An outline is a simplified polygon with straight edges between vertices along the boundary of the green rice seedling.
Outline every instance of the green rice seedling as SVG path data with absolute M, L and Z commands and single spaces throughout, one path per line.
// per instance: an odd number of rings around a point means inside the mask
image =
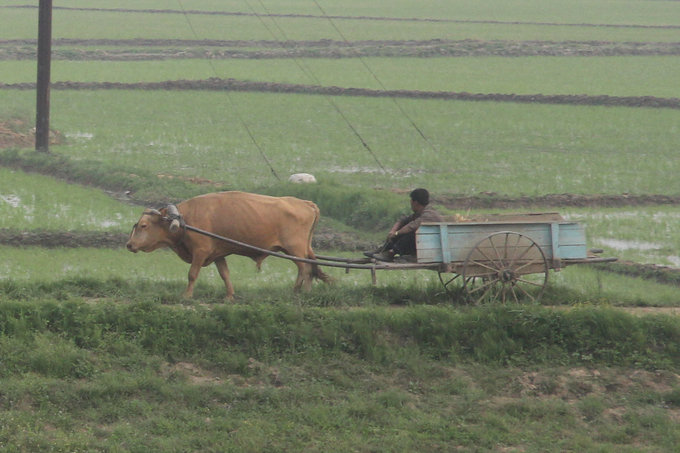
M 398 6 L 393 3 L 377 2 L 369 7 L 365 5 L 325 5 L 323 10 L 310 2 L 304 2 L 253 6 L 253 10 L 238 2 L 222 4 L 218 9 L 214 4 L 192 4 L 192 9 L 207 11 L 215 10 L 242 13 L 247 15 L 165 14 L 95 10 L 70 10 L 54 16 L 54 33 L 61 37 L 104 37 L 136 36 L 137 30 L 144 29 L 147 37 L 195 39 L 195 33 L 200 33 L 199 39 L 270 39 L 274 23 L 286 32 L 288 39 L 339 39 L 335 27 L 351 39 L 376 39 L 376 35 L 384 39 L 430 39 L 444 36 L 462 39 L 473 37 L 478 39 L 521 39 L 582 40 L 622 40 L 633 41 L 641 35 L 657 40 L 671 39 L 672 31 L 629 27 L 613 28 L 587 26 L 575 27 L 576 24 L 646 25 L 664 23 L 677 12 L 675 5 L 662 3 L 642 8 L 638 2 L 627 2 L 625 8 L 612 9 L 607 2 L 588 3 L 588 8 L 577 5 L 552 5 L 546 9 L 544 4 L 533 1 L 521 6 L 492 1 L 476 3 L 472 6 L 453 1 L 444 7 L 438 2 L 425 2 L 417 8 L 402 2 Z M 10 37 L 33 38 L 29 33 L 37 27 L 35 10 L 6 8 L 3 13 L 11 27 L 4 33 L 12 33 Z M 268 14 L 277 12 L 289 15 L 264 22 L 261 17 L 248 14 Z M 145 2 L 149 9 L 168 9 L 167 3 Z M 417 20 L 400 20 L 395 28 L 394 21 L 374 19 L 386 17 Z M 340 16 L 344 19 L 334 19 L 334 28 L 323 15 Z M 142 4 L 134 4 L 131 9 L 143 9 Z M 489 11 L 493 11 L 493 20 L 489 20 Z M 422 19 L 439 19 L 430 22 Z M 454 22 L 442 22 L 444 18 Z M 304 16 L 296 17 L 295 12 Z
M 140 213 L 140 209 L 116 201 L 100 190 L 82 187 L 44 176 L 26 173 L 5 168 L 0 168 L 0 228 L 16 230 L 55 230 L 59 231 L 78 230 L 112 231 L 127 232 Z
M 677 287 L 673 285 L 668 285 L 633 277 L 613 274 L 586 266 L 572 266 L 558 273 L 550 274 L 551 295 L 549 300 L 559 303 L 581 303 L 599 305 L 626 306 L 630 307 L 641 306 L 668 307 L 680 307 L 680 300 L 677 295 Z
M 680 231 L 677 220 L 680 214 L 675 206 L 652 206 L 650 207 L 636 207 L 632 209 L 601 208 L 595 209 L 565 209 L 561 212 L 568 218 L 583 223 L 587 226 L 587 233 L 590 246 L 605 249 L 607 254 L 618 257 L 622 260 L 630 260 L 642 263 L 652 263 L 677 267 L 680 265 L 678 254 L 680 247 Z
M 93 278 L 98 279 L 117 278 L 130 279 L 135 278 L 144 280 L 150 278 L 159 281 L 185 281 L 186 277 L 184 270 L 188 270 L 179 259 L 166 253 L 160 252 L 154 261 L 149 261 L 152 255 L 141 254 L 135 255 L 122 249 L 115 250 L 81 249 L 55 249 L 29 248 L 19 249 L 8 247 L 3 247 L 3 256 L 7 258 L 1 266 L 2 270 L 1 275 L 5 279 L 45 281 L 53 281 L 66 278 Z M 131 264 L 135 270 L 130 268 Z
M 52 70 L 52 81 L 114 82 L 129 83 L 174 80 L 200 80 L 216 77 L 254 81 L 329 86 L 378 90 L 405 90 L 461 92 L 475 93 L 589 95 L 677 97 L 679 93 L 671 75 L 678 72 L 680 63 L 672 56 L 570 57 L 479 57 L 426 59 L 420 58 L 388 58 L 366 57 L 360 59 L 288 59 L 199 60 L 193 59 L 157 61 L 55 61 Z M 0 61 L 0 73 L 5 83 L 35 82 L 35 63 L 28 61 Z M 379 85 L 371 73 L 381 81 Z
M 341 5 L 332 4 L 322 5 L 327 14 L 337 16 L 356 16 L 360 15 L 378 17 L 385 16 L 407 18 L 428 18 L 459 17 L 472 20 L 488 19 L 489 11 L 494 11 L 496 18 L 506 18 L 511 21 L 553 21 L 555 17 L 559 17 L 561 23 L 579 22 L 592 23 L 657 23 L 668 22 L 668 14 L 675 11 L 674 5 L 659 5 L 645 6 L 633 1 L 625 1 L 625 8 L 612 9 L 610 4 L 603 1 L 587 2 L 583 1 L 567 4 L 558 3 L 546 5 L 538 0 L 532 0 L 516 5 L 497 0 L 485 0 L 471 4 L 461 0 L 455 0 L 443 5 L 439 2 L 431 0 L 420 2 L 417 6 L 406 0 L 390 1 L 377 1 L 369 5 L 357 0 L 350 0 Z M 318 6 L 313 3 L 302 0 L 253 5 L 253 10 L 239 1 L 226 1 L 218 5 L 209 0 L 197 0 L 192 5 L 192 10 L 203 11 L 223 11 L 244 12 L 261 11 L 265 8 L 272 13 L 322 14 Z M 116 7 L 126 9 L 155 9 L 167 8 L 167 3 L 156 0 L 145 0 L 138 2 L 127 0 L 116 3 Z M 72 7 L 85 7 L 90 5 L 86 0 L 69 1 Z M 587 4 L 589 8 L 583 8 Z
M 409 101 L 403 103 L 434 143 L 434 151 L 423 142 L 387 100 L 339 99 L 342 110 L 358 125 L 365 140 L 375 145 L 374 152 L 384 170 L 338 119 L 322 98 L 294 95 L 235 94 L 229 95 L 186 92 L 169 95 L 162 93 L 122 92 L 111 93 L 99 92 L 69 92 L 66 100 L 66 93 L 55 92 L 53 102 L 53 126 L 67 136 L 78 137 L 68 149 L 56 146 L 53 151 L 88 160 L 102 160 L 126 168 L 140 167 L 154 173 L 204 178 L 245 190 L 277 183 L 267 164 L 228 106 L 236 103 L 259 146 L 281 178 L 298 171 L 311 172 L 320 180 L 387 189 L 426 186 L 434 193 L 478 194 L 482 190 L 510 195 L 556 193 L 679 193 L 673 157 L 677 112 L 598 107 L 538 106 L 437 101 Z M 110 106 L 95 119 L 89 112 L 105 104 Z M 632 157 L 639 162 L 634 169 L 623 163 Z M 289 137 L 283 144 L 279 137 Z M 279 121 L 283 114 L 288 121 Z

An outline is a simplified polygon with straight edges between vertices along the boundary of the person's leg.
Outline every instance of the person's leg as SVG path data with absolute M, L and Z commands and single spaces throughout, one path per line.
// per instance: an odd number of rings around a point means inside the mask
M 373 257 L 373 255 L 379 254 L 387 251 L 392 249 L 393 247 L 393 241 L 391 240 L 386 240 L 380 247 L 373 251 L 367 251 L 363 252 L 365 256 L 369 257 Z
M 416 243 L 415 232 L 411 232 L 397 237 L 392 247 L 395 253 L 402 256 L 407 255 L 416 255 Z

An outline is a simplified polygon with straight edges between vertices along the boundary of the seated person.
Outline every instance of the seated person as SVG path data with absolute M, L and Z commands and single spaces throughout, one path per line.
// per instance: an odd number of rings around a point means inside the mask
M 416 258 L 416 242 L 415 233 L 422 222 L 441 222 L 443 219 L 440 214 L 429 206 L 429 192 L 423 188 L 414 189 L 410 194 L 411 206 L 413 213 L 398 220 L 393 226 L 388 234 L 385 244 L 375 252 L 363 252 L 367 256 L 382 261 L 386 261 L 390 262 L 394 260 L 395 255 L 399 255 L 403 261 L 411 262 L 415 262 Z

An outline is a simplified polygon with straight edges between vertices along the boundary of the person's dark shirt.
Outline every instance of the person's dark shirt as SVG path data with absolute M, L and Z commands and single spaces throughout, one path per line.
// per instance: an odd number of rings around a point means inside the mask
M 400 225 L 399 230 L 400 234 L 407 234 L 416 231 L 422 222 L 442 222 L 443 220 L 442 216 L 435 210 L 428 205 L 424 209 L 420 214 L 416 213 L 406 216 L 400 220 Z

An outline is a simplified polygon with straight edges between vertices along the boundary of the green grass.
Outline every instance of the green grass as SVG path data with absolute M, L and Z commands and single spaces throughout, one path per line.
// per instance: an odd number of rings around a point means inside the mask
M 609 308 L 580 307 L 569 310 L 559 310 L 519 305 L 475 307 L 462 310 L 446 306 L 372 307 L 336 310 L 263 300 L 247 304 L 187 307 L 162 305 L 149 288 L 139 294 L 136 302 L 121 304 L 114 300 L 100 299 L 96 304 L 78 298 L 50 299 L 50 291 L 69 291 L 70 287 L 61 283 L 34 288 L 38 293 L 19 300 L 20 286 L 3 282 L 3 292 L 8 296 L 1 306 L 0 329 L 4 337 L 29 339 L 35 335 L 57 333 L 81 347 L 96 349 L 103 347 L 113 337 L 133 342 L 148 352 L 167 354 L 178 358 L 217 354 L 222 347 L 263 360 L 275 360 L 291 354 L 308 354 L 311 359 L 332 357 L 348 353 L 373 364 L 386 364 L 401 356 L 400 346 L 410 349 L 410 353 L 452 364 L 471 360 L 486 364 L 535 364 L 558 363 L 574 366 L 588 361 L 607 366 L 634 366 L 674 370 L 678 368 L 677 341 L 680 330 L 677 317 L 664 315 L 637 316 Z M 119 284 L 122 290 L 136 286 Z
M 678 440 L 677 426 L 673 421 L 675 411 L 658 406 L 672 390 L 647 391 L 651 401 L 629 401 L 646 388 L 637 373 L 615 367 L 597 376 L 581 376 L 578 369 L 551 367 L 533 375 L 515 367 L 503 371 L 493 367 L 459 366 L 454 369 L 423 359 L 400 361 L 386 369 L 371 370 L 351 356 L 317 362 L 314 368 L 302 361 L 285 359 L 274 364 L 241 358 L 230 366 L 246 369 L 242 375 L 204 367 L 201 361 L 171 363 L 161 357 L 138 352 L 122 340 L 116 347 L 129 350 L 129 354 L 112 352 L 99 354 L 113 366 L 97 368 L 97 375 L 83 383 L 28 373 L 5 380 L 4 400 L 15 406 L 4 413 L 0 440 L 18 451 L 92 450 L 139 451 L 264 451 L 390 451 L 460 449 L 465 450 L 511 448 L 534 451 L 577 448 L 607 451 L 671 450 Z M 519 383 L 538 376 L 539 382 L 555 389 L 553 394 L 520 396 L 503 388 L 525 390 Z M 625 389 L 597 395 L 598 388 L 625 382 Z M 678 387 L 671 377 L 663 376 L 664 388 Z
M 292 288 L 298 270 L 291 262 L 271 257 L 263 263 L 262 272 L 257 272 L 251 259 L 234 256 L 228 259 L 231 277 L 240 304 L 252 304 L 263 298 L 284 305 L 294 298 L 304 305 L 337 307 L 382 305 L 389 303 L 413 305 L 438 304 L 449 306 L 461 306 L 466 304 L 458 286 L 451 286 L 452 295 L 446 294 L 435 271 L 377 271 L 377 286 L 372 286 L 370 272 L 366 270 L 355 270 L 347 274 L 340 268 L 324 268 L 336 281 L 330 286 L 317 283 L 310 294 L 295 297 Z M 118 290 L 104 284 L 95 297 L 105 297 L 108 291 L 113 291 L 125 300 L 135 300 L 138 295 L 134 286 L 164 288 L 158 296 L 172 304 L 184 304 L 180 297 L 186 285 L 188 266 L 170 251 L 133 254 L 122 249 L 45 249 L 30 247 L 20 249 L 4 246 L 0 250 L 5 259 L 0 266 L 0 278 L 16 282 L 22 287 L 37 282 L 52 285 L 64 281 L 91 280 L 95 287 L 110 279 L 131 282 Z M 661 307 L 679 307 L 680 303 L 676 286 L 600 271 L 587 265 L 575 265 L 558 272 L 550 271 L 548 290 L 540 302 L 545 305 L 587 305 L 630 307 L 640 306 Z M 225 289 L 214 267 L 210 266 L 201 270 L 194 303 L 223 303 Z M 356 256 L 356 254 L 317 250 L 337 256 Z
M 158 305 L 149 292 L 138 295 L 139 302 L 123 306 L 115 300 L 101 300 L 96 304 L 70 299 L 61 302 L 50 299 L 59 285 L 42 289 L 20 302 L 11 296 L 0 304 L 0 348 L 3 357 L 0 423 L 0 441 L 8 451 L 106 450 L 127 451 L 184 451 L 193 449 L 227 451 L 298 450 L 315 451 L 432 450 L 513 448 L 539 452 L 550 448 L 610 451 L 670 450 L 680 437 L 676 422 L 678 382 L 676 341 L 679 333 L 676 317 L 652 316 L 640 318 L 607 310 L 584 308 L 568 312 L 514 307 L 453 310 L 443 307 L 421 307 L 362 310 L 332 310 L 263 303 L 246 306 L 182 309 Z

